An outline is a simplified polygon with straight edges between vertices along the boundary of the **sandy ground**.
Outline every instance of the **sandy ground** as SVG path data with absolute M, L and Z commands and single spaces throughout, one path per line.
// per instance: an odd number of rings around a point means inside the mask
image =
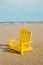
M 0 25 L 0 65 L 43 65 L 43 24 L 13 24 L 15 25 L 11 24 L 13 25 Z M 32 39 L 33 41 L 32 45 L 33 49 L 32 51 L 28 51 L 26 52 L 22 55 L 15 51 L 9 49 L 9 41 L 10 39 L 19 38 L 19 33 L 20 29 L 23 29 L 21 28 L 26 28 L 31 29 L 33 34 Z

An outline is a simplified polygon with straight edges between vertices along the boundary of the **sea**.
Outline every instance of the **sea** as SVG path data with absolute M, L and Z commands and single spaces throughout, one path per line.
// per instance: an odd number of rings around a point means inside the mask
M 43 21 L 13 21 L 9 22 L 11 21 L 7 22 L 2 22 L 1 20 L 0 25 L 4 25 L 13 24 L 27 24 L 25 23 L 30 24 L 43 24 Z

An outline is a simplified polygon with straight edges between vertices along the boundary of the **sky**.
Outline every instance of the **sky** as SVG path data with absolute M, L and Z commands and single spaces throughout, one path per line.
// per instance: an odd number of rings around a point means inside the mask
M 43 21 L 43 0 L 0 0 L 0 21 Z

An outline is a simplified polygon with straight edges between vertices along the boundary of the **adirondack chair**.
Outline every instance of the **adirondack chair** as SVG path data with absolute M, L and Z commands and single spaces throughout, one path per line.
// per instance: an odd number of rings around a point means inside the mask
M 10 49 L 11 49 L 15 50 L 21 53 L 22 54 L 26 51 L 32 50 L 34 48 L 31 47 L 32 39 L 31 41 L 32 33 L 30 30 L 26 29 L 22 29 L 20 32 L 20 38 L 12 40 L 10 40 Z M 17 44 L 13 44 L 13 42 L 17 42 L 15 41 L 19 40 L 19 43 Z

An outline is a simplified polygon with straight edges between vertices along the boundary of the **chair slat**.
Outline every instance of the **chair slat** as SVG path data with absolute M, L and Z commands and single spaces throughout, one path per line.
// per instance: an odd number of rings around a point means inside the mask
M 22 30 L 21 29 L 20 36 L 20 40 L 24 42 L 30 41 L 31 35 L 31 31 L 30 31 L 26 29 Z

